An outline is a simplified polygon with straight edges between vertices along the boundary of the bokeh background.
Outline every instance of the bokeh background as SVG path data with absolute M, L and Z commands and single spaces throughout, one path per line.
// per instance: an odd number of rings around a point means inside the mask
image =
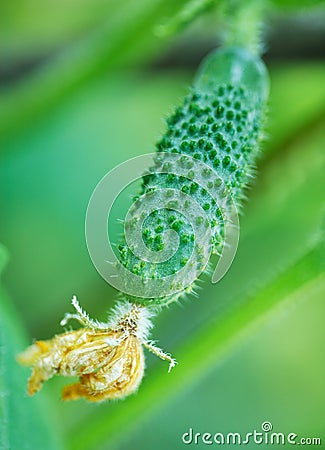
M 2 2 L 0 18 L 0 190 L 1 200 L 0 233 L 0 263 L 3 267 L 1 297 L 0 441 L 4 449 L 152 450 L 183 449 L 181 437 L 190 427 L 199 432 L 250 432 L 270 420 L 276 432 L 295 432 L 300 437 L 321 437 L 325 446 L 324 324 L 325 310 L 324 254 L 321 241 L 324 211 L 325 11 L 323 2 L 278 0 L 268 5 L 265 28 L 265 59 L 270 71 L 272 85 L 266 136 L 256 178 L 248 192 L 249 200 L 242 215 L 240 243 L 235 261 L 225 278 L 215 286 L 207 279 L 200 284 L 199 298 L 190 298 L 163 311 L 156 320 L 153 335 L 180 363 L 169 375 L 166 364 L 147 354 L 147 373 L 138 394 L 122 401 L 94 405 L 84 402 L 62 403 L 59 390 L 69 380 L 51 379 L 32 400 L 24 393 L 29 371 L 18 366 L 13 356 L 34 338 L 46 339 L 61 331 L 59 321 L 70 308 L 70 299 L 74 293 L 91 316 L 104 320 L 117 295 L 101 278 L 90 261 L 84 237 L 85 210 L 94 187 L 109 170 L 127 159 L 154 150 L 154 144 L 164 130 L 164 120 L 186 92 L 200 61 L 211 49 L 219 45 L 222 34 L 222 2 L 198 2 L 198 17 L 189 21 L 189 1 L 82 0 L 65 2 L 48 0 L 14 0 Z M 125 198 L 119 206 L 122 217 L 128 202 Z

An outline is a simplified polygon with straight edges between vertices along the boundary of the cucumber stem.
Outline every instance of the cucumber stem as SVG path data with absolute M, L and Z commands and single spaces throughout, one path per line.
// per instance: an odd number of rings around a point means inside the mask
M 223 45 L 226 47 L 243 47 L 251 53 L 259 56 L 263 51 L 263 47 L 261 39 L 262 31 L 262 19 L 266 6 L 266 0 L 230 0 L 224 3 L 224 16 L 225 30 L 223 34 Z

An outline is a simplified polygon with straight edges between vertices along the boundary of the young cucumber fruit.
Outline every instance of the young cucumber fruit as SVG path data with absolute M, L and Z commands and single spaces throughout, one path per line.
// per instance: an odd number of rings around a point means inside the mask
M 208 267 L 206 258 L 211 252 L 219 254 L 223 246 L 225 237 L 225 196 L 230 198 L 239 209 L 243 192 L 249 181 L 259 152 L 259 142 L 262 136 L 263 119 L 269 87 L 267 70 L 260 58 L 241 48 L 225 48 L 211 53 L 202 63 L 191 91 L 184 101 L 167 120 L 167 131 L 157 145 L 159 156 L 149 175 L 144 176 L 143 191 L 137 202 L 138 208 L 144 210 L 148 193 L 155 193 L 157 208 L 142 221 L 141 237 L 136 229 L 128 242 L 141 240 L 152 254 L 162 254 L 168 245 L 168 232 L 172 231 L 178 235 L 177 244 L 172 245 L 173 251 L 169 258 L 154 259 L 142 258 L 128 245 L 125 236 L 118 248 L 118 257 L 124 268 L 141 278 L 148 289 L 146 296 L 125 295 L 129 301 L 145 305 L 163 306 L 177 299 L 185 293 L 190 292 L 199 274 Z M 170 279 L 171 290 L 162 287 L 158 295 L 151 295 L 150 280 Z M 196 243 L 196 231 L 199 226 L 209 228 L 206 240 Z M 184 194 L 183 200 L 176 196 L 177 191 Z M 191 198 L 197 207 L 190 206 Z

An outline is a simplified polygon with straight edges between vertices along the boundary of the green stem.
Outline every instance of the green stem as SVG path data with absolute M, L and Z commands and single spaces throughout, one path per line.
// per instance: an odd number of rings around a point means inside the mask
M 261 42 L 262 21 L 262 17 L 266 6 L 266 2 L 262 0 L 230 0 L 224 3 L 224 21 L 226 25 L 223 40 L 224 45 L 228 46 L 243 47 L 245 48 L 255 55 L 260 55 L 263 49 Z

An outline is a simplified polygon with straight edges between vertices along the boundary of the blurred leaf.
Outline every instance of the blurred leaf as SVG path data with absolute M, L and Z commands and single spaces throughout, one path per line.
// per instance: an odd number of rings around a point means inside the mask
M 0 96 L 0 130 L 2 134 L 16 129 L 40 116 L 41 112 L 50 107 L 72 91 L 89 80 L 123 63 L 130 64 L 133 60 L 141 61 L 146 60 L 153 51 L 158 49 L 162 42 L 154 33 L 154 27 L 163 18 L 178 10 L 185 0 L 179 0 L 175 2 L 160 0 L 143 0 L 139 2 L 135 0 L 128 0 L 127 4 L 123 3 L 123 7 L 117 8 L 88 36 L 81 39 L 58 56 L 20 83 Z
M 55 421 L 51 409 L 39 398 L 27 398 L 25 391 L 27 373 L 15 360 L 15 356 L 23 347 L 24 340 L 22 334 L 22 326 L 3 290 L 0 285 L 0 352 L 1 356 L 0 381 L 0 449 L 25 450 L 43 449 L 56 450 L 61 448 L 59 441 L 58 430 L 54 429 Z M 7 258 L 4 249 L 0 246 L 0 268 L 2 268 Z
M 262 423 L 267 419 L 273 424 L 273 431 L 286 433 L 295 432 L 300 436 L 319 436 L 323 438 L 324 429 L 323 416 L 325 397 L 323 378 L 325 367 L 325 357 L 323 349 L 325 338 L 324 318 L 325 314 L 325 285 L 323 281 L 303 291 L 292 301 L 275 308 L 252 333 L 244 334 L 244 339 L 239 339 L 237 344 L 206 371 L 183 390 L 172 397 L 166 404 L 162 404 L 155 413 L 144 419 L 143 423 L 123 437 L 123 442 L 115 446 L 120 450 L 126 450 L 133 448 L 164 450 L 168 448 L 175 450 L 184 450 L 184 445 L 181 439 L 183 433 L 193 427 L 193 433 L 238 432 L 244 437 L 247 432 L 260 429 Z M 251 442 L 248 447 L 257 449 L 262 446 Z M 108 447 L 103 446 L 106 450 L 114 448 L 114 444 Z M 202 449 L 206 447 L 199 443 L 197 447 Z M 179 369 L 183 369 L 180 361 Z
M 0 26 L 0 57 L 7 61 L 35 57 L 35 55 L 43 55 L 57 49 L 68 42 L 79 37 L 97 26 L 104 20 L 114 13 L 118 4 L 112 0 L 78 0 L 78 2 L 71 1 L 67 2 L 60 0 L 53 2 L 49 0 L 12 0 L 1 3 Z
M 307 254 L 284 273 L 275 278 L 272 283 L 261 290 L 254 296 L 245 300 L 240 306 L 224 316 L 221 322 L 210 321 L 203 330 L 193 336 L 178 352 L 180 364 L 167 379 L 166 370 L 158 370 L 148 376 L 139 393 L 124 403 L 114 404 L 114 414 L 106 414 L 104 408 L 95 413 L 72 434 L 70 449 L 111 448 L 125 439 L 124 431 L 127 427 L 129 434 L 143 421 L 176 396 L 181 394 L 200 378 L 204 376 L 216 363 L 221 361 L 234 346 L 241 342 L 253 331 L 278 307 L 287 308 L 293 303 L 299 302 L 307 299 L 311 292 L 325 286 L 323 248 L 319 245 Z
M 273 423 L 273 431 L 286 433 L 295 432 L 300 436 L 323 436 L 324 431 L 323 416 L 325 396 L 323 377 L 325 366 L 325 358 L 323 347 L 325 336 L 324 320 L 325 316 L 325 285 L 323 281 L 300 293 L 294 301 L 276 307 L 259 326 L 239 339 L 237 344 L 206 371 L 185 389 L 160 406 L 155 413 L 144 419 L 143 423 L 124 437 L 122 443 L 115 446 L 120 450 L 127 450 L 132 447 L 138 448 L 163 450 L 169 448 L 180 450 L 184 448 L 181 438 L 182 434 L 192 426 L 194 432 L 240 432 L 244 437 L 248 431 L 259 430 L 265 418 Z M 250 442 L 249 448 L 257 449 L 262 446 Z M 177 369 L 184 370 L 181 361 Z M 214 325 L 218 328 L 217 317 Z M 198 448 L 205 447 L 199 444 Z
M 289 145 L 294 140 L 298 140 L 302 138 L 304 134 L 308 133 L 310 128 L 319 123 L 323 122 L 325 117 L 325 65 L 321 62 L 312 62 L 305 64 L 290 63 L 275 66 L 272 71 L 272 82 L 270 103 L 267 126 L 267 137 L 266 146 L 268 152 L 277 152 L 282 148 Z

